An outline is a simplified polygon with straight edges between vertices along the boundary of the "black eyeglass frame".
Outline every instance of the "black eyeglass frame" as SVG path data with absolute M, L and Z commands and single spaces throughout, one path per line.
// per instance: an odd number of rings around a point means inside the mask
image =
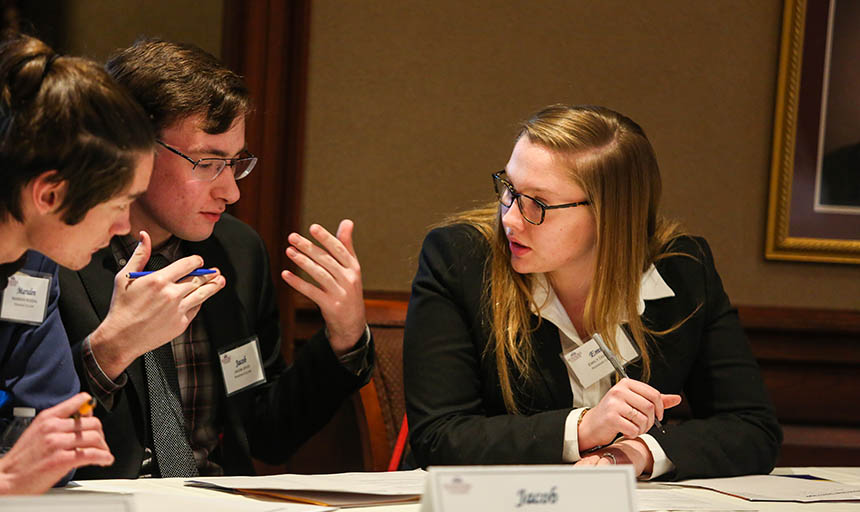
M 548 205 L 542 201 L 531 196 L 517 192 L 513 185 L 500 175 L 507 172 L 504 169 L 492 174 L 495 189 L 499 203 L 506 208 L 511 208 L 515 199 L 522 215 L 526 221 L 534 225 L 539 225 L 544 222 L 547 209 L 548 210 L 577 207 L 591 204 L 590 200 L 554 205 Z M 540 221 L 536 222 L 530 219 L 525 215 L 521 201 L 521 197 L 525 197 L 535 202 L 541 209 L 541 216 Z M 499 183 L 506 187 L 511 194 L 512 199 L 509 204 L 505 204 L 502 199 L 502 191 L 497 187 Z
M 156 142 L 164 148 L 193 164 L 192 171 L 196 170 L 201 163 L 212 162 L 223 162 L 224 165 L 211 179 L 201 181 L 213 181 L 218 178 L 225 168 L 230 167 L 235 167 L 237 163 L 245 161 L 251 161 L 247 169 L 238 177 L 234 174 L 234 179 L 237 181 L 247 177 L 256 165 L 258 158 L 249 151 L 244 149 L 244 152 L 251 156 L 238 158 L 203 158 L 196 160 L 162 141 L 157 139 Z

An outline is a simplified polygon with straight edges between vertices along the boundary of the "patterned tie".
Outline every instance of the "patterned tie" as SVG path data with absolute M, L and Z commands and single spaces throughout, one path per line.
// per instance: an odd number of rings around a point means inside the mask
M 185 428 L 180 393 L 172 349 L 172 344 L 169 342 L 156 349 L 144 354 L 144 361 L 150 409 L 150 420 L 154 453 L 160 477 L 191 477 L 199 475 L 198 470 Z M 145 270 L 159 270 L 169 263 L 163 255 L 157 254 L 151 257 Z

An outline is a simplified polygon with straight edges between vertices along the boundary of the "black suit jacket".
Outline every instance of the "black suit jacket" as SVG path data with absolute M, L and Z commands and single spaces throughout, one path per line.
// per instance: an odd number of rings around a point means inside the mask
M 556 326 L 533 315 L 535 366 L 532 382 L 515 395 L 526 412 L 520 415 L 506 414 L 492 353 L 485 357 L 490 331 L 483 301 L 485 259 L 490 247 L 473 227 L 458 225 L 432 230 L 424 241 L 407 314 L 404 353 L 405 390 L 412 448 L 421 466 L 444 464 L 488 464 L 561 463 L 565 421 L 572 410 L 573 399 Z M 663 478 L 713 477 L 768 472 L 774 465 L 782 435 L 740 322 L 725 293 L 705 240 L 686 237 L 675 242 L 673 249 L 691 256 L 670 257 L 655 263 L 659 272 L 676 296 L 647 302 L 644 323 L 657 331 L 668 329 L 696 311 L 678 330 L 656 339 L 649 384 L 664 393 L 683 393 L 694 418 L 677 425 L 667 425 L 665 436 L 653 427 L 649 433 L 655 437 L 677 469 Z M 641 367 L 635 364 L 627 368 L 631 378 L 641 378 Z
M 211 344 L 215 379 L 220 388 L 223 435 L 221 442 L 210 458 L 221 465 L 227 475 L 254 475 L 251 456 L 272 463 L 282 463 L 300 445 L 327 422 L 342 402 L 369 378 L 368 371 L 357 377 L 340 364 L 323 333 L 318 332 L 304 348 L 293 366 L 287 369 L 280 354 L 280 327 L 267 254 L 261 239 L 251 228 L 233 217 L 225 214 L 216 225 L 212 236 L 201 242 L 183 242 L 183 255 L 200 254 L 207 267 L 219 267 L 228 285 L 204 303 L 200 311 Z M 116 459 L 113 466 L 81 468 L 76 478 L 134 478 L 138 476 L 149 434 L 149 407 L 143 361 L 141 356 L 126 369 L 128 383 L 117 394 L 110 412 L 100 405 L 95 412 L 102 422 L 107 442 Z M 98 252 L 88 266 L 77 272 L 63 269 L 60 274 L 61 294 L 60 310 L 71 341 L 75 364 L 84 389 L 91 385 L 81 358 L 81 343 L 105 317 L 109 309 L 114 276 L 118 269 L 109 247 Z M 267 384 L 225 397 L 217 350 L 253 336 L 258 336 L 267 379 Z

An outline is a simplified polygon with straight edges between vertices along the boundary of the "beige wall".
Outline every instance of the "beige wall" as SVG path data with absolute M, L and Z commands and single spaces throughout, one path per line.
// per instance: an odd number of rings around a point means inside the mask
M 681 219 L 691 232 L 708 237 L 730 297 L 738 304 L 860 309 L 860 268 L 855 266 L 764 261 L 763 257 L 772 124 L 778 60 L 782 2 L 778 0 L 691 2 L 684 0 L 653 2 L 527 1 L 461 0 L 344 2 L 339 0 L 314 0 L 312 11 L 311 44 L 303 220 L 334 227 L 340 218 L 350 216 L 357 221 L 357 249 L 363 265 L 366 290 L 408 290 L 420 244 L 427 227 L 449 213 L 492 197 L 490 173 L 504 166 L 512 148 L 513 124 L 541 106 L 555 102 L 604 104 L 629 115 L 644 127 L 657 151 L 664 177 L 664 213 Z
M 74 55 L 86 56 L 101 61 L 117 49 L 125 47 L 141 36 L 163 37 L 170 40 L 194 43 L 217 56 L 221 53 L 222 14 L 223 8 L 221 0 L 54 0 L 25 5 L 25 13 L 37 18 L 47 20 L 41 35 L 54 42 L 61 51 Z M 45 30 L 53 33 L 45 34 Z
M 357 221 L 357 245 L 367 290 L 408 290 L 420 242 L 428 226 L 449 213 L 492 197 L 489 174 L 507 162 L 515 123 L 544 104 L 557 102 L 605 104 L 633 117 L 646 129 L 657 151 L 665 177 L 664 210 L 710 241 L 730 297 L 741 304 L 860 309 L 860 267 L 764 261 L 763 255 L 772 122 L 780 30 L 782 0 L 699 2 L 681 0 L 641 3 L 622 1 L 531 1 L 377 0 L 371 1 L 313 0 L 303 219 L 334 227 L 340 218 L 350 216 Z M 67 52 L 101 59 L 142 34 L 193 42 L 216 54 L 220 54 L 222 6 L 220 1 L 70 0 L 44 3 L 60 10 L 59 45 Z

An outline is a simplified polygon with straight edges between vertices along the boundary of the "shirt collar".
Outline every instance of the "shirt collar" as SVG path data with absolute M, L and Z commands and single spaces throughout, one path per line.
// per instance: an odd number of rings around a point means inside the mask
M 130 234 L 126 235 L 116 236 L 111 239 L 110 245 L 114 258 L 120 267 L 124 266 L 137 247 L 139 240 L 134 236 Z M 181 257 L 181 240 L 174 236 L 172 236 L 159 246 L 152 248 L 151 255 L 158 254 L 162 255 L 171 263 L 175 261 Z
M 24 267 L 28 255 L 28 251 L 25 251 L 20 258 L 14 261 L 0 264 L 0 293 L 7 287 L 8 279 L 12 275 L 19 270 Z
M 646 300 L 654 300 L 676 296 L 673 291 L 664 280 L 652 263 L 643 275 L 640 287 L 638 310 L 639 315 L 644 313 Z
M 579 342 L 579 338 L 573 325 L 566 312 L 544 274 L 533 274 L 531 289 L 533 298 L 532 311 L 539 314 L 545 319 L 553 323 L 570 339 Z M 664 280 L 652 263 L 647 270 L 643 273 L 640 285 L 638 306 L 637 310 L 639 315 L 643 314 L 645 310 L 645 301 L 666 298 L 675 296 L 673 291 Z

